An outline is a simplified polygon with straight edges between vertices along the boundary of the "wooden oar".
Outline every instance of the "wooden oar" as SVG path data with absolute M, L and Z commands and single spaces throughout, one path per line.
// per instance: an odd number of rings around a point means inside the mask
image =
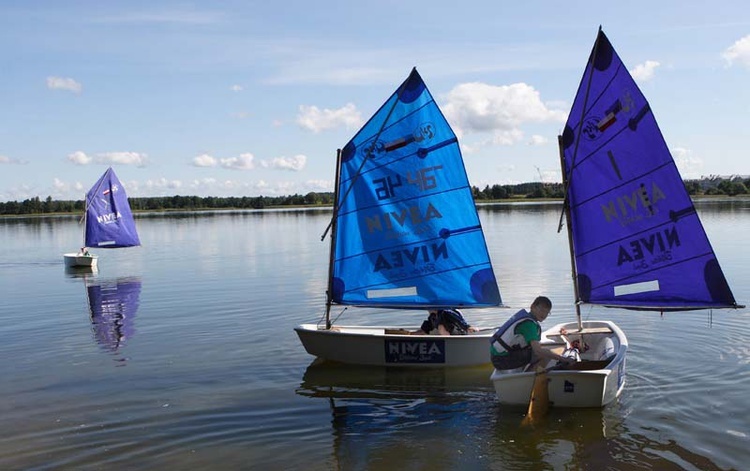
M 524 426 L 534 425 L 546 416 L 549 406 L 549 393 L 548 386 L 547 369 L 538 366 L 536 372 L 529 402 L 528 410 L 525 418 L 523 419 L 522 424 Z

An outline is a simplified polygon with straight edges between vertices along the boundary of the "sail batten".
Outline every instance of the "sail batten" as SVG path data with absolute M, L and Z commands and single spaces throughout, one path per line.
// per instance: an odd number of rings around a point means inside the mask
M 500 305 L 501 298 L 456 137 L 415 68 L 404 82 L 342 150 L 339 166 L 334 254 L 330 293 L 332 302 L 347 305 L 389 307 L 411 309 L 440 306 L 482 307 Z
M 566 207 L 568 211 L 577 301 L 586 304 L 633 309 L 664 310 L 684 310 L 729 307 L 737 305 L 649 104 L 601 29 L 582 79 L 560 142 L 563 171 L 566 176 Z

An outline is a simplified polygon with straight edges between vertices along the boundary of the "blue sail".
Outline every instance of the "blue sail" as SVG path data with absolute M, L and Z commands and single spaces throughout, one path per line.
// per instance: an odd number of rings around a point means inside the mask
M 91 319 L 94 335 L 97 342 L 106 349 L 113 352 L 118 350 L 134 333 L 134 318 L 138 309 L 141 290 L 141 280 L 137 278 L 124 278 L 114 280 L 98 282 L 87 286 L 87 292 Z
M 600 31 L 586 68 L 560 142 L 570 226 L 578 285 L 577 301 L 614 307 L 655 310 L 683 310 L 707 308 L 736 307 L 735 300 L 648 103 L 605 35 Z
M 86 195 L 86 216 L 85 247 L 112 248 L 139 246 L 140 243 L 135 224 L 126 193 L 119 180 L 110 166 Z
M 342 150 L 340 158 L 334 233 L 334 257 L 332 271 L 331 298 L 334 303 L 364 306 L 419 308 L 434 306 L 495 306 L 502 302 L 456 137 L 415 68 L 406 80 Z

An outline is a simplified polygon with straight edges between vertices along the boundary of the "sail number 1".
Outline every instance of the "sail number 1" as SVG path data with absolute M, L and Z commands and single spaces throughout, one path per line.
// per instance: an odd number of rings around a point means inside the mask
M 404 178 L 404 182 L 401 175 L 390 175 L 386 177 L 373 180 L 374 187 L 378 200 L 388 199 L 396 196 L 396 190 L 405 184 L 416 185 L 420 191 L 424 191 L 433 189 L 437 187 L 436 171 L 443 169 L 442 165 L 427 167 L 414 171 L 416 172 L 409 171 Z

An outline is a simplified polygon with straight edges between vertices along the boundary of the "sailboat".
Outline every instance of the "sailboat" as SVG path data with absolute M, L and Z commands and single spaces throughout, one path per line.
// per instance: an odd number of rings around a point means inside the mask
M 581 307 L 585 305 L 641 311 L 677 311 L 744 307 L 737 304 L 649 105 L 604 33 L 600 28 L 563 133 L 558 138 L 565 196 L 563 212 L 569 240 L 577 322 L 559 324 L 542 333 L 543 344 L 560 352 L 577 344 L 581 359 L 571 370 L 557 369 L 552 364 L 540 365 L 547 369 L 550 404 L 557 407 L 601 407 L 615 400 L 624 388 L 628 342 L 622 330 L 611 321 L 581 320 Z M 508 404 L 528 404 L 535 371 L 509 372 L 495 370 L 491 377 L 500 402 Z
M 88 247 L 105 248 L 117 248 L 139 246 L 140 242 L 126 192 L 112 168 L 110 166 L 86 194 L 84 202 L 85 207 L 84 216 L 84 243 L 80 251 L 76 253 L 67 253 L 63 255 L 65 267 L 96 267 L 98 259 L 98 255 L 88 253 Z
M 433 367 L 479 365 L 489 364 L 488 343 L 493 330 L 488 329 L 463 335 L 414 335 L 429 309 L 490 307 L 501 305 L 501 298 L 456 137 L 415 67 L 408 77 L 354 137 L 338 152 L 333 217 L 322 238 L 331 230 L 329 270 L 326 297 L 325 322 L 298 325 L 295 329 L 307 353 L 323 359 L 352 364 L 409 367 Z M 362 313 L 360 319 L 384 314 L 395 322 L 417 322 L 414 326 L 386 326 L 334 325 L 331 315 L 332 306 L 353 307 Z

